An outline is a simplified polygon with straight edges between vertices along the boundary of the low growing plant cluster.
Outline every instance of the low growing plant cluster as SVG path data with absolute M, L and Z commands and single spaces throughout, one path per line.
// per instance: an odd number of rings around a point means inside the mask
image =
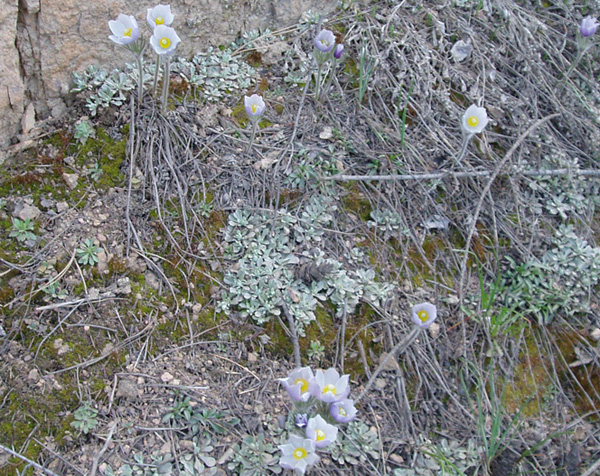
M 254 84 L 257 73 L 255 69 L 238 56 L 234 55 L 234 49 L 230 47 L 222 50 L 209 47 L 206 52 L 199 52 L 189 61 L 183 58 L 178 58 L 172 65 L 172 71 L 181 75 L 193 86 L 197 87 L 202 98 L 209 102 L 216 103 L 222 101 L 225 95 L 238 94 L 247 90 Z
M 318 303 L 328 300 L 335 306 L 337 315 L 352 314 L 361 299 L 375 305 L 381 305 L 392 289 L 392 285 L 375 281 L 375 272 L 371 269 L 361 267 L 351 270 L 345 268 L 343 262 L 327 257 L 320 247 L 325 237 L 325 228 L 330 224 L 335 206 L 331 198 L 315 194 L 296 216 L 283 208 L 274 213 L 237 210 L 230 215 L 224 237 L 226 258 L 236 263 L 232 270 L 227 271 L 224 280 L 226 287 L 216 308 L 222 312 L 237 312 L 261 325 L 280 313 L 285 306 L 294 318 L 299 334 L 304 336 L 304 330 L 315 318 L 315 311 Z M 307 272 L 299 276 L 301 268 Z
M 589 311 L 589 295 L 600 281 L 600 248 L 592 246 L 576 234 L 572 225 L 563 225 L 558 228 L 552 247 L 539 258 L 533 257 L 520 265 L 514 262 L 506 277 L 505 292 L 507 307 L 518 310 L 527 316 L 534 316 L 540 325 L 550 323 L 558 313 L 570 317 Z
M 483 452 L 483 448 L 479 447 L 473 439 L 469 439 L 462 445 L 456 441 L 443 438 L 437 443 L 435 443 L 423 437 L 417 454 L 414 460 L 414 469 L 406 468 L 396 468 L 392 476 L 436 476 L 440 475 L 457 476 L 467 474 L 480 465 L 480 456 Z

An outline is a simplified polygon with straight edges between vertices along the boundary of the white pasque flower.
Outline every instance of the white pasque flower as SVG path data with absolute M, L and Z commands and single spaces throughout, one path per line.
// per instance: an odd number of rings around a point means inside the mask
M 249 117 L 252 118 L 260 116 L 264 113 L 266 106 L 264 101 L 262 97 L 257 94 L 252 94 L 254 95 L 244 97 L 244 102 L 245 110 Z
M 287 378 L 278 379 L 286 389 L 294 401 L 299 401 L 306 402 L 311 396 L 309 389 L 310 389 L 310 385 L 314 378 L 314 375 L 310 367 L 302 367 L 292 371 Z
M 141 34 L 136 20 L 133 16 L 128 16 L 123 14 L 119 14 L 116 20 L 111 20 L 108 22 L 110 30 L 113 34 L 109 36 L 112 41 L 120 45 L 127 45 L 137 40 Z
M 179 42 L 181 41 L 174 29 L 170 27 L 162 25 L 158 25 L 154 30 L 153 34 L 150 38 L 150 43 L 151 45 L 158 55 L 172 55 L 174 52 Z
M 332 31 L 325 29 L 323 29 L 315 36 L 313 42 L 315 47 L 320 51 L 324 53 L 328 53 L 336 46 L 335 37 Z
M 580 28 L 580 32 L 583 37 L 587 37 L 592 36 L 596 32 L 599 25 L 597 19 L 591 16 L 586 16 L 588 17 L 583 18 L 581 22 Z
M 480 133 L 484 129 L 488 122 L 487 112 L 485 108 L 476 106 L 477 105 L 471 105 L 465 112 L 462 118 L 461 126 L 464 132 L 468 134 L 473 134 Z
M 308 468 L 319 461 L 319 457 L 315 452 L 315 442 L 310 439 L 291 434 L 289 438 L 288 443 L 283 445 L 279 445 L 278 447 L 283 453 L 279 463 L 283 468 L 292 470 L 302 475 L 305 473 Z
M 338 402 L 335 402 L 330 405 L 330 413 L 334 420 L 340 423 L 348 423 L 356 418 L 357 410 L 352 399 L 345 399 Z
M 435 305 L 428 303 L 420 303 L 422 304 L 415 305 L 412 309 L 412 319 L 419 327 L 424 328 L 428 328 L 435 320 L 437 316 L 437 309 Z
M 334 368 L 330 368 L 325 371 L 318 369 L 316 372 L 311 389 L 311 394 L 320 400 L 327 403 L 331 403 L 343 400 L 347 397 L 350 391 L 349 384 L 349 375 L 344 375 L 340 377 L 339 373 Z
M 148 9 L 146 18 L 149 25 L 153 30 L 158 25 L 170 26 L 174 20 L 174 16 L 171 12 L 171 8 L 170 5 L 164 5 L 160 4 L 152 8 Z
M 317 448 L 323 448 L 328 446 L 336 440 L 338 431 L 337 427 L 328 423 L 319 415 L 309 419 L 306 429 L 306 436 L 310 439 L 314 441 Z

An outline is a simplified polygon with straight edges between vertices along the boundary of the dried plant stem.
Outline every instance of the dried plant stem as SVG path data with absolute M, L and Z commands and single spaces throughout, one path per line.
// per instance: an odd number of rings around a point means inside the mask
M 404 339 L 394 346 L 394 347 L 380 363 L 376 370 L 372 374 L 360 395 L 355 399 L 355 403 L 358 403 L 366 394 L 379 374 L 384 368 L 387 363 L 398 353 L 403 353 L 408 347 L 418 336 L 423 329 L 422 327 L 415 326 L 409 334 Z
M 59 476 L 57 474 L 46 468 L 45 468 L 32 460 L 21 454 L 1 444 L 0 445 L 0 450 L 2 450 L 13 456 L 18 458 L 39 470 L 50 476 Z
M 164 63 L 163 83 L 162 102 L 162 110 L 163 116 L 167 111 L 167 107 L 169 90 L 170 74 L 170 57 L 166 56 Z
M 541 177 L 564 176 L 570 175 L 577 176 L 600 177 L 600 169 L 591 169 L 575 170 L 567 168 L 559 168 L 561 169 L 517 170 L 508 171 L 503 173 L 486 170 L 478 170 L 458 172 L 445 172 L 425 174 L 385 175 L 337 175 L 320 177 L 320 180 L 345 182 L 358 181 L 368 182 L 373 181 L 410 181 L 431 180 L 449 178 L 470 178 L 481 177 L 518 175 L 529 177 Z
M 592 476 L 593 474 L 597 474 L 596 471 L 598 471 L 600 468 L 600 459 L 599 459 L 589 467 L 581 476 Z
M 114 421 L 111 425 L 110 429 L 103 446 L 96 456 L 94 458 L 92 467 L 89 476 L 95 476 L 98 466 L 100 459 L 107 450 L 112 439 L 114 433 L 117 427 L 117 421 Z

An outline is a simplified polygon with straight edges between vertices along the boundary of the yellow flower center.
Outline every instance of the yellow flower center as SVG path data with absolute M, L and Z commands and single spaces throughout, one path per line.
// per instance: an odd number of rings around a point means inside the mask
M 338 412 L 339 416 L 345 417 L 346 415 L 347 417 L 347 413 L 342 407 L 338 406 Z
M 336 391 L 337 393 L 335 386 L 331 384 L 329 384 L 325 386 L 322 393 L 324 394 L 328 392 L 330 392 L 334 395 L 336 395 Z
M 156 17 L 155 20 L 154 19 L 156 25 L 160 25 L 164 24 L 164 18 L 160 17 Z
M 325 39 L 321 39 L 320 41 L 323 46 L 327 47 L 329 46 L 329 42 Z
M 308 383 L 305 379 L 299 378 L 294 381 L 295 386 L 296 384 L 300 384 L 300 387 L 301 393 L 305 393 L 308 391 L 308 387 L 309 387 Z M 253 105 L 253 112 L 255 112 L 255 105 Z
M 325 437 L 326 436 L 324 431 L 320 429 L 319 429 L 317 430 L 316 431 L 316 440 L 318 441 L 322 441 Z
M 123 36 L 127 37 L 131 37 L 132 33 L 132 29 L 130 28 L 126 29 L 123 33 Z
M 422 322 L 426 322 L 429 318 L 427 311 L 423 310 L 419 310 L 421 311 L 418 311 L 417 315 Z M 470 119 L 469 120 L 470 122 Z
M 253 104 L 251 105 L 252 113 L 255 114 L 258 108 L 258 105 L 257 104 Z M 302 381 L 305 382 L 306 384 L 306 381 Z
M 300 447 L 299 447 L 294 450 L 293 455 L 296 460 L 300 460 L 306 457 L 307 456 L 307 452 L 304 448 Z
M 479 123 L 480 122 L 477 116 L 470 116 L 467 120 L 468 125 L 471 127 L 476 127 Z
M 169 48 L 171 44 L 171 40 L 169 38 L 165 37 L 163 38 L 161 38 L 159 43 L 162 48 L 165 49 Z

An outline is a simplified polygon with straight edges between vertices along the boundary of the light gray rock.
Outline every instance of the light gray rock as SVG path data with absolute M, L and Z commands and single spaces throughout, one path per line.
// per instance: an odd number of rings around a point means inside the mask
M 34 220 L 39 217 L 41 213 L 40 209 L 33 205 L 31 205 L 24 203 L 20 203 L 22 204 L 17 205 L 13 214 L 16 217 L 22 220 Z
M 133 380 L 128 379 L 120 380 L 117 389 L 116 396 L 131 400 L 137 399 L 139 392 L 137 385 Z
M 78 183 L 79 175 L 77 174 L 69 174 L 65 172 L 65 173 L 62 174 L 63 181 L 64 180 L 68 187 L 72 190 L 76 188 Z
M 17 29 L 18 9 L 18 0 L 3 0 L 0 4 L 0 42 L 3 46 L 0 50 L 0 82 L 1 86 L 0 91 L 0 148 L 8 145 L 10 138 L 19 132 L 21 117 L 24 111 L 25 87 L 21 72 L 19 61 L 19 52 L 15 42 Z
M 21 123 L 22 134 L 26 135 L 34 128 L 36 120 L 35 108 L 33 103 L 29 103 L 25 109 L 24 115 L 23 115 Z

